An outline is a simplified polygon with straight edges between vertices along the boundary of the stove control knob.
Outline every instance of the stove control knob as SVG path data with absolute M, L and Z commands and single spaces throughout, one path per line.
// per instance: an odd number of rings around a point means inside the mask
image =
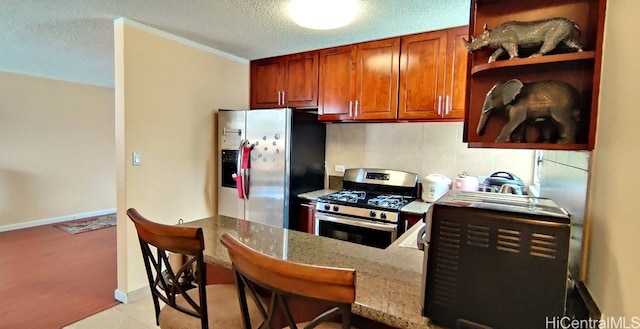
M 386 219 L 387 217 L 386 213 L 381 213 L 380 215 L 380 219 Z
M 376 212 L 374 211 L 370 211 L 369 215 L 371 216 L 369 217 L 376 217 Z
M 336 205 L 333 206 L 333 211 L 338 211 L 339 209 L 340 208 Z
M 330 205 L 326 204 L 325 206 L 324 204 L 324 210 L 328 211 L 329 209 L 330 211 Z

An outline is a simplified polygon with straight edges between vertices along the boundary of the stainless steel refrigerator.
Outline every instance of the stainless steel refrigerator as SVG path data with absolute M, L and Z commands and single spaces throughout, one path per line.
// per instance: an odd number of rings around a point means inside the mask
M 277 109 L 249 110 L 220 110 L 218 114 L 218 214 L 279 227 L 289 228 L 298 214 L 296 199 L 298 194 L 324 188 L 325 177 L 325 125 L 317 120 L 317 113 L 289 108 Z

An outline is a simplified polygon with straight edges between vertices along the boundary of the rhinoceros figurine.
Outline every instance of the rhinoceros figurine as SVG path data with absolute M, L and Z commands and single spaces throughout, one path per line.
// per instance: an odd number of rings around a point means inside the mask
M 471 42 L 463 40 L 466 47 L 469 51 L 474 51 L 486 47 L 496 49 L 494 53 L 490 56 L 488 62 L 493 62 L 506 51 L 509 55 L 510 59 L 518 58 L 518 47 L 525 48 L 530 48 L 539 47 L 539 50 L 529 57 L 534 57 L 541 56 L 553 50 L 561 43 L 575 51 L 582 51 L 582 46 L 575 37 L 580 34 L 580 28 L 576 23 L 566 18 L 558 17 L 548 19 L 526 22 L 510 21 L 501 24 L 489 30 L 486 23 L 482 34 L 476 38 L 472 36 Z

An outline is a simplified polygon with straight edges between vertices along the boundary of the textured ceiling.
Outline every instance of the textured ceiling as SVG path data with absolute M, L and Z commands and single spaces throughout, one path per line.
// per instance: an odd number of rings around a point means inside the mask
M 362 14 L 348 27 L 326 31 L 313 31 L 296 26 L 286 15 L 285 7 L 287 0 L 30 0 L 1 0 L 0 5 L 0 70 L 96 85 L 112 87 L 114 82 L 113 55 L 113 20 L 123 17 L 227 53 L 250 60 L 322 48 L 468 24 L 470 0 L 361 0 Z

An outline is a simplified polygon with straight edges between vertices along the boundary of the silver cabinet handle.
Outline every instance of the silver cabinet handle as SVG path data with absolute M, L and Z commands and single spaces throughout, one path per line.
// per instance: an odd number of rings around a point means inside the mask
M 357 117 L 358 115 L 358 100 L 355 100 L 355 115 L 353 116 Z
M 353 114 L 352 109 L 353 102 L 351 99 L 349 102 L 349 116 L 352 116 L 352 112 Z
M 440 96 L 442 95 L 438 96 L 438 103 L 437 114 L 440 115 L 442 114 L 442 96 Z
M 281 105 L 281 91 L 278 91 L 278 96 L 277 105 Z
M 282 101 L 281 105 L 285 105 L 286 103 L 286 91 L 282 91 Z
M 449 95 L 446 95 L 445 98 L 445 115 L 448 115 L 451 111 L 451 103 L 450 99 L 451 99 Z

